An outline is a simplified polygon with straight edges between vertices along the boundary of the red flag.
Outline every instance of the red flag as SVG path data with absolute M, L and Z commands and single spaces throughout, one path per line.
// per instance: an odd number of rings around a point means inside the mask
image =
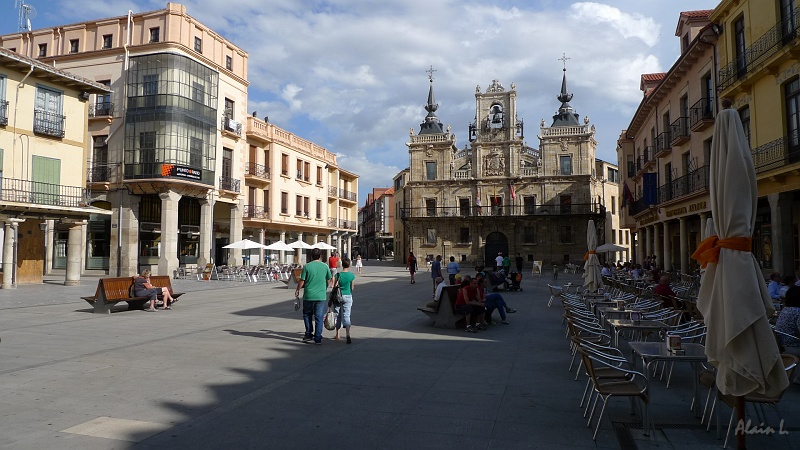
M 509 184 L 509 189 L 512 200 L 515 200 L 516 198 L 515 190 L 513 184 Z
M 626 207 L 629 203 L 633 203 L 634 201 L 633 195 L 629 188 L 626 181 L 625 183 L 624 183 L 624 184 L 622 200 L 622 208 Z

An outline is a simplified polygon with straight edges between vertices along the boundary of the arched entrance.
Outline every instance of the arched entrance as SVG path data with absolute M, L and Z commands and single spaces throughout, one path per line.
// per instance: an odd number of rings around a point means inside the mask
M 495 267 L 495 259 L 500 251 L 504 256 L 509 255 L 508 244 L 508 239 L 502 232 L 491 232 L 486 238 L 485 243 L 484 262 L 485 266 L 491 267 Z

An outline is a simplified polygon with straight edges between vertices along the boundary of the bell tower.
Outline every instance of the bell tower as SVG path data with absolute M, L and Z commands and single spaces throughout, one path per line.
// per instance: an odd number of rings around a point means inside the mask
M 483 93 L 478 85 L 475 92 L 476 105 L 475 121 L 469 126 L 469 139 L 472 145 L 473 153 L 473 166 L 478 169 L 477 177 L 511 177 L 516 176 L 519 165 L 519 154 L 523 145 L 523 123 L 517 116 L 516 103 L 517 95 L 514 82 L 510 86 L 510 90 L 506 90 L 499 80 L 493 80 Z

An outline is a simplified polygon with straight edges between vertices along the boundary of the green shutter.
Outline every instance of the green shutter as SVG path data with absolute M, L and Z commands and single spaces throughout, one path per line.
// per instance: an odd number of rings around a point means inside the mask
M 2 173 L 3 169 L 3 157 L 4 155 L 3 150 L 4 149 L 0 148 L 0 173 Z
M 60 160 L 58 159 L 36 156 L 32 156 L 32 186 L 31 190 L 33 194 L 32 198 L 33 203 L 42 204 L 55 205 L 59 205 L 58 199 L 60 180 Z

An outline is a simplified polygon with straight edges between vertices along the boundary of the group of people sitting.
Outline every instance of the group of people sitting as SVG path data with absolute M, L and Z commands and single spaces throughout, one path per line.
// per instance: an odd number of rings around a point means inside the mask
M 455 304 L 456 312 L 464 315 L 466 320 L 466 331 L 475 333 L 479 330 L 486 330 L 490 324 L 494 324 L 492 317 L 493 312 L 497 309 L 502 324 L 509 324 L 506 315 L 517 311 L 509 307 L 502 296 L 497 293 L 489 293 L 487 275 L 485 271 L 479 271 L 475 276 L 463 275 Z M 441 276 L 436 279 L 437 286 L 433 301 L 439 302 L 444 288 L 449 285 Z

